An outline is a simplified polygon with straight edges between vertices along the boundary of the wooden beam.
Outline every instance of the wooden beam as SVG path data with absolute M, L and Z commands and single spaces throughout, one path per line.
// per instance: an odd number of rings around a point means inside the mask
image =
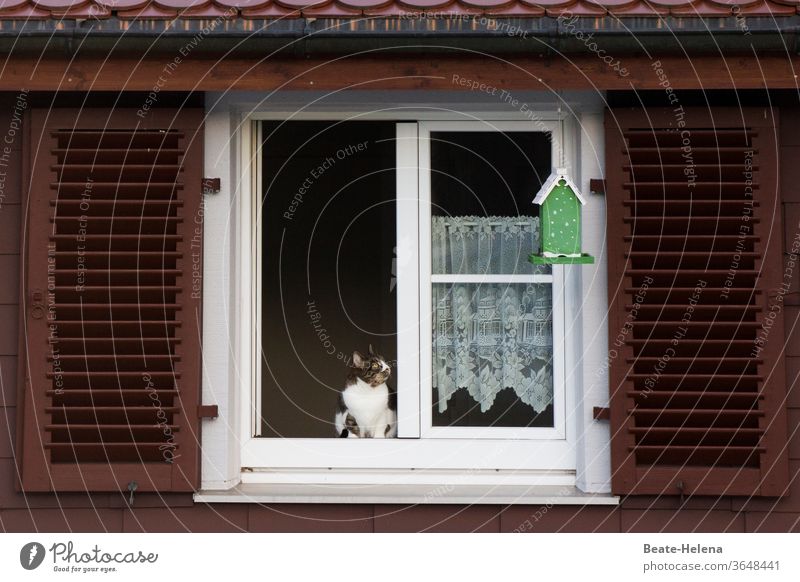
M 263 59 L 225 58 L 216 59 L 175 56 L 153 59 L 114 58 L 41 59 L 8 56 L 0 70 L 0 90 L 87 91 L 130 91 L 245 90 L 329 90 L 347 87 L 355 89 L 404 89 L 455 90 L 496 91 L 497 96 L 504 90 L 560 90 L 571 89 L 610 90 L 671 88 L 676 89 L 796 89 L 800 57 L 793 55 L 741 56 L 671 56 L 653 60 L 643 56 L 620 57 L 620 62 L 628 74 L 623 76 L 593 54 L 573 55 L 566 57 L 497 57 L 401 56 L 387 53 L 379 57 L 339 57 L 328 59 L 280 58 Z

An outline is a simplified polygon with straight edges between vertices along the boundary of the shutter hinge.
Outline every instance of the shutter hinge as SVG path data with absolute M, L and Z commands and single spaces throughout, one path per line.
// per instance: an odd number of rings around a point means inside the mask
M 199 405 L 198 408 L 198 418 L 218 418 L 218 405 Z
M 138 484 L 135 480 L 128 483 L 127 489 L 129 492 L 129 498 L 128 502 L 131 507 L 134 503 L 134 493 L 138 488 Z
M 602 195 L 606 194 L 606 179 L 590 179 L 590 192 L 593 194 Z
M 202 193 L 205 195 L 216 194 L 220 192 L 221 188 L 221 178 L 203 178 L 201 182 L 202 188 Z
M 682 506 L 685 502 L 686 492 L 686 486 L 684 482 L 685 481 L 679 480 L 675 485 L 680 495 L 680 501 Z
M 610 409 L 607 407 L 593 407 L 593 418 L 596 420 L 610 420 Z

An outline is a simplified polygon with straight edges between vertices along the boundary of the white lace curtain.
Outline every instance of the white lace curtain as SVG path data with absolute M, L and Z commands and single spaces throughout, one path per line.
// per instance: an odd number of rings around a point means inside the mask
M 512 388 L 521 401 L 529 405 L 538 413 L 546 409 L 553 397 L 552 360 L 552 288 L 548 283 L 435 283 L 433 287 L 434 327 L 433 332 L 433 385 L 438 391 L 438 411 L 446 411 L 449 399 L 458 389 L 466 389 L 483 412 L 489 411 L 501 389 Z M 465 217 L 435 217 L 433 229 L 433 272 L 454 274 L 488 273 L 516 274 L 533 272 L 527 255 L 539 246 L 538 218 L 532 217 L 487 218 Z
M 530 274 L 535 272 L 534 267 L 528 260 L 529 253 L 538 252 L 540 243 L 539 230 L 539 218 L 527 216 L 511 217 L 436 216 L 432 218 L 432 274 Z

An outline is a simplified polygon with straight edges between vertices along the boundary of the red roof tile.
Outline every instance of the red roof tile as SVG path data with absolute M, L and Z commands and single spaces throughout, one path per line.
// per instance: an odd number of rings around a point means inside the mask
M 0 0 L 0 20 L 55 18 L 106 18 L 114 15 L 123 19 L 167 19 L 179 16 L 186 18 L 216 18 L 233 13 L 234 17 L 248 19 L 308 17 L 410 16 L 425 11 L 436 17 L 474 14 L 513 17 L 526 17 L 569 15 L 634 17 L 668 15 L 685 17 L 754 16 L 787 16 L 797 13 L 800 8 L 800 0 Z

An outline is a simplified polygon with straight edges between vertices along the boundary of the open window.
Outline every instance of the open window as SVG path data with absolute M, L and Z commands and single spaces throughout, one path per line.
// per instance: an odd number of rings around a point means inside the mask
M 574 471 L 574 431 L 568 427 L 567 412 L 574 395 L 567 384 L 565 367 L 573 356 L 565 327 L 567 266 L 532 266 L 527 255 L 539 250 L 538 208 L 531 201 L 557 161 L 559 122 L 347 121 L 267 121 L 256 122 L 254 182 L 258 193 L 253 205 L 254 255 L 253 341 L 257 349 L 252 397 L 253 426 L 243 448 L 242 465 L 257 473 L 260 466 L 270 470 L 339 468 L 361 470 L 453 469 L 487 471 Z M 398 406 L 398 439 L 339 439 L 332 423 L 353 350 L 365 351 L 370 344 L 391 363 Z

